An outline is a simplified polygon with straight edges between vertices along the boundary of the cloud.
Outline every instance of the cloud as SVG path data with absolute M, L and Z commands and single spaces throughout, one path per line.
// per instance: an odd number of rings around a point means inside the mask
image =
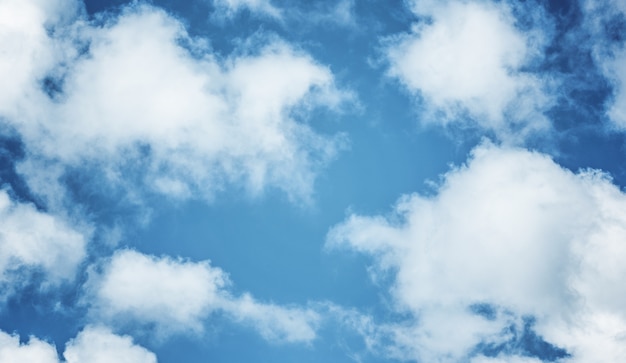
M 505 355 L 518 355 L 540 358 L 519 341 L 524 334 L 535 337 L 564 362 L 619 361 L 625 359 L 624 336 L 626 329 L 625 292 L 620 282 L 626 272 L 621 262 L 626 255 L 626 246 L 622 238 L 626 230 L 626 195 L 602 172 L 591 170 L 574 173 L 559 166 L 547 156 L 529 151 L 483 144 L 474 150 L 468 164 L 448 172 L 433 196 L 415 194 L 402 197 L 391 215 L 370 217 L 353 215 L 329 232 L 327 247 L 354 249 L 375 258 L 375 276 L 390 276 L 392 284 L 390 290 L 396 311 L 410 314 L 402 323 L 386 323 L 380 328 L 370 328 L 370 335 L 388 337 L 394 344 L 380 348 L 404 359 L 450 362 L 471 358 L 486 346 Z
M 494 133 L 504 141 L 522 142 L 528 135 L 551 129 L 549 122 L 543 113 L 553 101 L 547 92 L 549 84 L 548 79 L 530 70 L 533 62 L 538 60 L 546 43 L 546 35 L 542 31 L 549 29 L 536 8 L 522 10 L 533 13 L 533 27 L 527 30 L 518 28 L 514 10 L 507 2 L 443 2 L 413 1 L 412 11 L 422 19 L 414 24 L 410 33 L 397 35 L 386 40 L 386 54 L 389 64 L 389 74 L 400 81 L 411 93 L 423 100 L 424 110 L 423 122 L 466 127 L 475 127 Z
M 283 16 L 283 12 L 278 8 L 274 6 L 270 0 L 215 0 L 214 3 L 220 14 L 230 18 L 234 16 L 245 9 L 254 14 L 265 16 L 279 20 L 281 20 Z
M 312 3 L 290 3 L 288 7 L 276 6 L 272 1 L 264 0 L 214 0 L 215 11 L 211 17 L 219 23 L 225 20 L 230 20 L 242 12 L 247 11 L 255 16 L 271 20 L 291 32 L 296 31 L 302 31 L 297 27 L 302 27 L 306 28 L 322 26 L 332 26 L 348 28 L 356 28 L 355 0 L 325 1 L 320 1 Z
M 32 282 L 33 275 L 40 272 L 44 288 L 74 279 L 77 268 L 83 261 L 86 255 L 86 244 L 90 237 L 90 231 L 88 227 L 73 223 L 63 218 L 38 210 L 33 204 L 14 201 L 6 190 L 0 190 L 0 252 L 0 285 L 3 291 L 0 295 L 3 301 L 22 286 Z
M 316 329 L 321 319 L 321 315 L 311 309 L 293 308 L 288 308 L 273 304 L 265 304 L 257 302 L 249 293 L 242 296 L 228 301 L 224 304 L 223 308 L 234 320 L 250 326 L 256 330 L 266 339 L 271 341 L 286 342 L 311 342 L 316 338 L 317 334 Z
M 107 363 L 111 362 L 126 363 L 157 363 L 156 355 L 142 347 L 135 345 L 130 337 L 114 335 L 107 328 L 88 326 L 73 339 L 68 342 L 64 353 L 64 363 Z M 27 343 L 21 343 L 18 335 L 10 335 L 0 330 L 0 360 L 4 363 L 20 363 L 24 362 L 45 363 L 61 363 L 58 358 L 56 349 L 54 345 L 31 336 Z
M 7 80 L 0 88 L 0 94 L 8 94 L 0 108 L 0 117 L 20 135 L 28 152 L 25 165 L 32 161 L 65 171 L 88 167 L 100 173 L 96 179 L 102 182 L 138 190 L 145 189 L 174 198 L 193 198 L 208 199 L 230 184 L 244 189 L 251 195 L 259 195 L 268 187 L 282 189 L 293 200 L 308 201 L 312 193 L 315 175 L 345 144 L 344 135 L 323 135 L 315 132 L 306 119 L 306 111 L 321 107 L 338 110 L 350 96 L 335 86 L 332 72 L 300 50 L 274 37 L 259 37 L 242 44 L 230 57 L 217 56 L 208 46 L 210 39 L 190 37 L 181 22 L 160 9 L 138 3 L 124 7 L 119 15 L 103 15 L 90 24 L 77 15 L 69 22 L 52 24 L 46 13 L 33 2 L 27 2 L 17 11 L 27 20 L 0 32 L 20 50 L 15 57 L 12 52 L 3 52 L 0 60 Z M 40 166 L 19 168 L 34 190 L 38 185 Z M 12 71 L 14 63 L 22 65 Z M 35 190 L 45 196 L 46 190 Z
M 143 322 L 155 323 L 160 329 L 170 331 L 182 331 L 189 330 L 198 331 L 202 329 L 201 321 L 217 306 L 219 292 L 226 282 L 226 277 L 220 269 L 212 268 L 207 261 L 196 263 L 144 255 L 132 250 L 122 250 L 115 253 L 100 275 L 93 274 L 89 283 L 95 296 L 89 296 L 90 300 L 95 298 L 94 307 L 98 314 L 105 320 L 116 318 L 129 318 Z
M 584 28 L 591 37 L 591 44 L 592 54 L 602 73 L 608 80 L 613 88 L 613 96 L 606 105 L 607 109 L 607 115 L 614 127 L 620 130 L 626 129 L 626 65 L 626 50 L 624 42 L 626 38 L 626 6 L 620 1 L 605 0 L 597 2 L 587 1 L 581 1 L 581 6 L 584 16 Z
M 156 363 L 157 361 L 155 354 L 140 346 L 134 344 L 132 338 L 128 336 L 121 336 L 113 334 L 106 328 L 100 327 L 88 326 L 73 339 L 68 342 L 64 353 L 64 357 L 67 363 L 81 363 L 85 362 L 94 363 L 107 363 L 111 362 L 124 363 Z
M 0 331 L 0 361 L 7 363 L 20 363 L 25 362 L 48 363 L 58 363 L 57 353 L 55 347 L 46 342 L 45 342 L 34 337 L 30 337 L 29 341 L 22 345 L 18 336 L 8 334 L 4 332 Z
M 235 321 L 250 326 L 261 334 L 265 339 L 281 342 L 309 342 L 316 338 L 316 328 L 319 318 L 317 313 L 308 309 L 282 307 L 278 305 L 258 302 L 250 294 L 245 294 L 240 297 L 234 297 L 227 289 L 229 283 L 227 275 L 219 268 L 211 267 L 208 261 L 194 262 L 171 258 L 150 256 L 131 250 L 122 250 L 115 253 L 111 259 L 105 263 L 100 272 L 92 271 L 86 287 L 85 303 L 91 306 L 91 315 L 98 321 L 113 321 L 122 324 L 128 321 L 156 327 L 158 334 L 162 336 L 186 332 L 200 333 L 211 313 L 224 313 Z

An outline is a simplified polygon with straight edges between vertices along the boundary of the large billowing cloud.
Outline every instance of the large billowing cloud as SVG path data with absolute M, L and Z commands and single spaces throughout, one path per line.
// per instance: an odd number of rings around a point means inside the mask
M 317 322 L 320 318 L 314 310 L 284 307 L 277 305 L 258 302 L 248 294 L 238 297 L 232 296 L 228 291 L 228 276 L 219 268 L 211 267 L 208 261 L 194 262 L 164 257 L 160 258 L 142 254 L 132 250 L 123 250 L 117 252 L 102 268 L 100 272 L 93 272 L 87 285 L 86 301 L 91 307 L 93 317 L 103 321 L 130 322 L 155 326 L 161 336 L 184 332 L 201 332 L 207 319 L 213 311 L 223 313 L 236 321 L 256 329 L 264 338 L 274 341 L 295 342 L 308 342 L 315 339 Z
M 0 331 L 0 360 L 4 363 L 21 363 L 25 362 L 42 363 L 108 363 L 112 362 L 123 363 L 157 363 L 156 355 L 142 347 L 135 345 L 130 337 L 115 335 L 105 328 L 88 326 L 67 344 L 63 355 L 65 360 L 59 361 L 55 346 L 32 336 L 27 343 L 20 343 L 20 337 Z
M 91 24 L 69 10 L 62 19 L 37 2 L 5 2 L 21 21 L 12 21 L 0 29 L 0 36 L 17 49 L 0 55 L 0 70 L 2 74 L 0 118 L 16 130 L 24 142 L 30 157 L 20 169 L 35 189 L 43 171 L 54 169 L 54 162 L 62 169 L 91 165 L 102 173 L 102 178 L 117 185 L 145 184 L 152 191 L 174 197 L 210 198 L 215 192 L 230 184 L 242 187 L 252 194 L 259 194 L 268 186 L 284 190 L 292 199 L 306 200 L 311 194 L 316 171 L 334 155 L 343 143 L 342 136 L 324 136 L 313 131 L 302 111 L 322 107 L 336 109 L 348 97 L 334 86 L 332 73 L 303 52 L 278 39 L 258 37 L 243 44 L 233 55 L 226 57 L 216 55 L 208 45 L 209 39 L 189 37 L 182 23 L 162 10 L 145 5 L 135 4 L 125 7 L 119 15 L 103 16 Z
M 493 132 L 503 140 L 519 142 L 530 133 L 549 130 L 549 123 L 542 113 L 550 105 L 551 97 L 546 93 L 548 84 L 544 78 L 532 72 L 525 71 L 540 54 L 545 44 L 545 36 L 540 31 L 544 25 L 537 19 L 536 29 L 522 30 L 517 27 L 517 20 L 507 2 L 450 1 L 436 2 L 412 1 L 413 11 L 423 19 L 415 25 L 410 33 L 398 35 L 388 40 L 386 52 L 390 65 L 389 74 L 396 78 L 410 91 L 423 99 L 425 123 L 454 124 L 465 127 L 474 126 Z
M 621 281 L 626 271 L 623 261 L 626 256 L 626 195 L 604 174 L 591 170 L 574 173 L 561 167 L 545 155 L 524 150 L 484 145 L 475 148 L 467 165 L 450 171 L 434 195 L 426 196 L 415 194 L 402 197 L 391 215 L 370 217 L 353 215 L 330 231 L 327 242 L 330 247 L 351 248 L 372 256 L 376 262 L 375 275 L 392 277 L 390 291 L 396 309 L 411 316 L 411 320 L 370 329 L 369 336 L 381 335 L 395 342 L 390 346 L 380 348 L 397 357 L 423 361 L 454 362 L 473 357 L 477 361 L 511 361 L 508 355 L 532 356 L 517 339 L 523 335 L 534 334 L 552 345 L 547 349 L 567 362 L 621 361 L 626 358 L 624 335 L 626 331 L 626 291 Z M 483 349 L 500 354 L 498 359 L 477 356 Z
M 0 286 L 2 290 L 0 294 L 0 301 L 4 300 L 21 287 L 31 283 L 34 274 L 41 274 L 42 287 L 46 288 L 67 281 L 73 280 L 76 270 L 86 255 L 86 246 L 90 233 L 89 228 L 85 226 L 74 225 L 63 218 L 37 210 L 34 205 L 13 201 L 6 190 L 0 190 Z

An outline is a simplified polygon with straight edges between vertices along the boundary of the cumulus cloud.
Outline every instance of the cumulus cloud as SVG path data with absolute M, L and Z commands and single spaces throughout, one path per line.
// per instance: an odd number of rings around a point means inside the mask
M 207 317 L 210 312 L 217 307 L 220 291 L 226 282 L 226 276 L 220 269 L 212 268 L 207 261 L 196 263 L 144 255 L 132 250 L 123 250 L 117 252 L 105 267 L 101 275 L 93 274 L 90 282 L 94 295 L 88 297 L 95 299 L 94 307 L 105 320 L 116 318 L 132 319 L 156 324 L 160 329 L 168 331 L 202 330 L 201 320 Z
M 112 362 L 123 363 L 156 363 L 157 359 L 155 354 L 140 346 L 134 344 L 132 338 L 128 336 L 120 336 L 113 333 L 108 328 L 88 326 L 73 339 L 67 343 L 64 355 L 66 363 L 81 363 L 85 362 L 96 363 L 108 363 Z
M 104 321 L 115 321 L 123 324 L 128 321 L 155 327 L 161 336 L 185 332 L 201 333 L 205 322 L 212 312 L 224 313 L 235 321 L 252 327 L 268 340 L 287 342 L 309 342 L 316 338 L 316 328 L 319 317 L 317 313 L 308 309 L 292 308 L 258 302 L 249 293 L 235 298 L 228 290 L 228 277 L 221 269 L 210 266 L 208 261 L 194 262 L 171 258 L 150 256 L 131 250 L 120 250 L 102 268 L 100 272 L 93 271 L 87 284 L 87 304 L 91 305 L 92 315 L 96 319 Z
M 0 361 L 8 363 L 37 362 L 35 363 L 58 363 L 57 353 L 55 347 L 48 343 L 33 337 L 31 337 L 27 343 L 22 344 L 20 341 L 19 336 L 14 335 L 10 335 L 0 330 Z
M 471 1 L 455 2 L 412 1 L 412 9 L 421 19 L 408 34 L 401 34 L 387 39 L 386 54 L 390 65 L 389 74 L 399 80 L 408 90 L 422 99 L 425 108 L 423 122 L 477 127 L 494 133 L 503 140 L 519 142 L 533 132 L 549 130 L 550 125 L 543 113 L 552 101 L 547 93 L 548 81 L 539 74 L 525 71 L 539 55 L 545 45 L 545 35 L 540 32 L 546 27 L 540 20 L 531 30 L 522 30 L 516 26 L 517 20 L 507 2 L 477 2 Z
M 105 328 L 88 326 L 73 339 L 67 343 L 64 355 L 65 360 L 60 362 L 57 355 L 57 351 L 54 345 L 31 336 L 27 343 L 21 343 L 18 335 L 10 335 L 0 330 L 0 360 L 4 363 L 20 363 L 24 362 L 43 363 L 108 363 L 112 362 L 127 363 L 157 363 L 156 355 L 142 347 L 135 345 L 130 337 L 115 335 Z
M 0 285 L 3 291 L 0 295 L 4 300 L 22 286 L 29 283 L 29 279 L 35 271 L 42 273 L 44 286 L 54 285 L 73 279 L 77 268 L 86 256 L 86 245 L 90 233 L 88 228 L 74 225 L 63 218 L 39 210 L 32 204 L 13 201 L 6 190 L 0 190 L 0 257 Z
M 25 21 L 11 23 L 0 30 L 0 35 L 19 50 L 16 57 L 11 50 L 0 53 L 1 70 L 6 76 L 0 94 L 7 94 L 0 106 L 0 117 L 22 137 L 30 157 L 25 163 L 38 160 L 47 165 L 57 164 L 61 169 L 92 165 L 103 174 L 101 179 L 117 185 L 144 184 L 152 191 L 177 198 L 195 197 L 209 199 L 217 191 L 230 184 L 245 188 L 251 195 L 259 194 L 268 186 L 284 190 L 292 199 L 307 200 L 311 194 L 316 173 L 344 144 L 343 135 L 327 136 L 316 133 L 300 111 L 321 107 L 337 109 L 349 96 L 335 87 L 332 72 L 305 53 L 278 39 L 254 40 L 246 43 L 229 57 L 217 57 L 207 45 L 210 40 L 190 37 L 182 23 L 162 10 L 138 3 L 125 7 L 119 15 L 102 16 L 91 24 L 76 14 L 73 22 L 56 23 L 37 2 L 20 4 L 9 2 Z M 34 190 L 37 186 L 39 166 L 20 168 Z M 139 179 L 125 184 L 125 179 Z M 13 64 L 21 65 L 13 71 Z
M 415 195 L 402 196 L 391 215 L 373 217 L 353 215 L 329 232 L 327 246 L 354 249 L 375 257 L 376 273 L 392 276 L 390 291 L 396 311 L 409 313 L 410 319 L 398 324 L 385 324 L 381 329 L 369 328 L 370 334 L 388 337 L 395 343 L 383 348 L 397 357 L 427 361 L 453 362 L 471 358 L 481 361 L 512 361 L 508 355 L 534 356 L 514 342 L 522 334 L 532 334 L 550 344 L 553 352 L 565 362 L 618 361 L 626 358 L 624 339 L 626 328 L 625 292 L 620 281 L 626 273 L 622 261 L 626 255 L 626 245 L 623 240 L 626 230 L 626 195 L 604 174 L 593 169 L 574 173 L 559 166 L 547 156 L 533 152 L 484 144 L 476 148 L 467 164 L 448 172 L 434 196 Z M 480 353 L 481 347 L 490 347 L 502 353 L 503 357 L 480 358 L 473 355 Z

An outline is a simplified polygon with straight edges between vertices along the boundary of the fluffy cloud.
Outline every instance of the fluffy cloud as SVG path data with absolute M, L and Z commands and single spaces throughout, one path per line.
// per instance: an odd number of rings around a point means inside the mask
M 47 363 L 58 363 L 57 353 L 55 347 L 46 342 L 40 340 L 32 336 L 27 343 L 21 344 L 18 336 L 8 334 L 4 332 L 0 331 L 0 361 L 7 363 L 20 363 L 24 362 Z
M 626 269 L 621 262 L 626 256 L 626 245 L 623 240 L 626 230 L 626 196 L 602 173 L 589 170 L 575 174 L 561 167 L 544 155 L 522 150 L 483 145 L 474 150 L 468 165 L 450 171 L 434 196 L 408 195 L 400 199 L 392 215 L 371 217 L 353 215 L 330 231 L 327 246 L 352 248 L 375 257 L 378 274 L 391 274 L 393 281 L 390 291 L 398 311 L 411 313 L 412 319 L 401 324 L 390 324 L 378 333 L 391 337 L 395 345 L 386 349 L 403 358 L 430 361 L 453 362 L 471 357 L 483 346 L 501 347 L 503 354 L 518 354 L 505 350 L 512 330 L 522 331 L 519 319 L 533 318 L 534 334 L 571 355 L 562 359 L 569 362 L 601 361 L 606 362 L 623 360 L 626 356 L 624 337 L 626 330 L 625 290 L 620 282 L 626 274 Z
M 303 52 L 277 39 L 255 40 L 246 43 L 230 57 L 217 57 L 207 45 L 209 40 L 190 37 L 181 22 L 161 10 L 142 4 L 128 5 L 119 15 L 103 16 L 98 24 L 86 22 L 74 15 L 74 23 L 57 20 L 34 2 L 8 2 L 23 21 L 10 22 L 0 30 L 0 36 L 19 51 L 15 57 L 10 49 L 0 54 L 0 69 L 6 76 L 0 91 L 3 96 L 0 115 L 22 138 L 31 157 L 26 163 L 38 160 L 49 167 L 53 162 L 61 167 L 72 168 L 93 164 L 105 180 L 120 185 L 145 184 L 151 191 L 179 198 L 195 197 L 210 198 L 214 192 L 230 184 L 244 187 L 250 194 L 259 194 L 268 186 L 282 189 L 293 199 L 306 200 L 311 194 L 316 171 L 334 156 L 343 143 L 343 136 L 326 136 L 316 133 L 304 119 L 304 111 L 319 107 L 337 108 L 348 97 L 335 87 L 332 73 Z M 25 167 L 20 169 L 36 189 L 41 167 Z
M 112 333 L 107 328 L 89 326 L 79 333 L 76 338 L 67 343 L 64 355 L 66 363 L 81 363 L 85 362 L 96 363 L 107 363 L 111 362 L 126 363 L 156 363 L 157 361 L 155 354 L 140 346 L 134 344 L 132 338 L 128 336 L 119 336 Z
M 69 223 L 65 219 L 37 210 L 34 205 L 13 201 L 6 190 L 0 190 L 0 267 L 0 285 L 3 291 L 0 295 L 3 299 L 7 297 L 22 285 L 27 283 L 31 272 L 42 272 L 44 285 L 54 285 L 66 280 L 73 280 L 77 268 L 85 257 L 87 240 L 90 232 L 85 228 L 78 228 Z
M 108 320 L 114 318 L 130 318 L 143 322 L 150 322 L 167 331 L 202 330 L 201 321 L 218 305 L 219 293 L 226 281 L 226 277 L 220 269 L 212 268 L 207 261 L 196 263 L 144 255 L 132 250 L 123 250 L 117 252 L 105 267 L 101 275 L 93 274 L 90 282 L 95 295 L 90 297 L 96 300 L 95 307 L 97 314 Z
M 310 309 L 290 308 L 258 302 L 248 294 L 234 298 L 227 290 L 228 280 L 226 274 L 218 268 L 211 267 L 208 261 L 193 262 L 165 257 L 160 258 L 142 254 L 132 250 L 123 250 L 118 252 L 105 264 L 100 272 L 93 272 L 87 284 L 87 300 L 91 307 L 93 316 L 98 320 L 122 322 L 129 321 L 155 326 L 161 336 L 184 332 L 201 332 L 205 321 L 212 312 L 221 312 L 231 317 L 233 320 L 252 327 L 268 340 L 290 342 L 309 342 L 316 338 L 316 326 L 320 316 Z
M 111 362 L 128 363 L 157 363 L 156 356 L 144 348 L 133 344 L 132 339 L 127 336 L 119 336 L 102 327 L 90 327 L 86 328 L 67 344 L 64 354 L 64 363 L 107 363 Z M 22 344 L 19 337 L 0 331 L 0 360 L 4 363 L 20 363 L 24 362 L 43 363 L 60 363 L 55 346 L 47 342 L 40 340 L 35 337 L 30 337 L 28 343 Z
M 547 82 L 538 75 L 523 71 L 541 51 L 544 45 L 543 35 L 536 30 L 522 31 L 516 27 L 516 20 L 510 7 L 506 2 L 443 2 L 413 1 L 413 11 L 424 19 L 415 25 L 410 33 L 396 36 L 388 40 L 387 55 L 390 65 L 389 74 L 400 81 L 408 90 L 422 98 L 427 109 L 424 119 L 426 123 L 458 124 L 464 126 L 476 126 L 492 132 L 505 141 L 521 141 L 528 134 L 549 128 L 549 123 L 542 113 L 551 102 L 546 92 Z

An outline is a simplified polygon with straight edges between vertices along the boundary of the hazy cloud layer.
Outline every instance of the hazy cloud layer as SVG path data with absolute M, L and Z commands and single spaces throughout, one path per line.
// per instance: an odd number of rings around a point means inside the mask
M 522 30 L 517 27 L 512 7 L 506 1 L 497 3 L 473 1 L 462 2 L 446 1 L 440 2 L 414 1 L 412 9 L 422 20 L 414 24 L 411 32 L 390 38 L 386 42 L 386 54 L 390 65 L 389 74 L 399 80 L 410 92 L 423 99 L 423 122 L 447 125 L 454 124 L 463 127 L 477 127 L 495 133 L 497 137 L 506 141 L 520 142 L 530 134 L 549 131 L 550 125 L 543 113 L 553 100 L 547 92 L 549 81 L 541 75 L 525 70 L 539 57 L 546 44 L 546 35 L 541 32 L 545 24 L 539 21 L 532 29 Z
M 572 355 L 562 359 L 569 362 L 618 361 L 626 357 L 622 332 L 626 331 L 626 313 L 620 280 L 626 271 L 621 261 L 626 257 L 626 245 L 622 237 L 626 231 L 626 196 L 604 174 L 591 170 L 573 173 L 557 165 L 548 156 L 523 150 L 483 145 L 474 150 L 467 165 L 450 171 L 434 196 L 414 195 L 402 196 L 392 215 L 371 217 L 352 215 L 342 224 L 332 229 L 328 237 L 328 246 L 354 249 L 375 257 L 377 275 L 391 274 L 393 281 L 390 291 L 396 310 L 409 313 L 413 320 L 385 326 L 383 330 L 395 343 L 393 352 L 401 358 L 429 361 L 454 362 L 472 355 L 481 346 L 501 346 L 511 339 L 511 326 L 521 332 L 524 319 L 531 317 L 536 320 L 532 326 L 537 336 Z

